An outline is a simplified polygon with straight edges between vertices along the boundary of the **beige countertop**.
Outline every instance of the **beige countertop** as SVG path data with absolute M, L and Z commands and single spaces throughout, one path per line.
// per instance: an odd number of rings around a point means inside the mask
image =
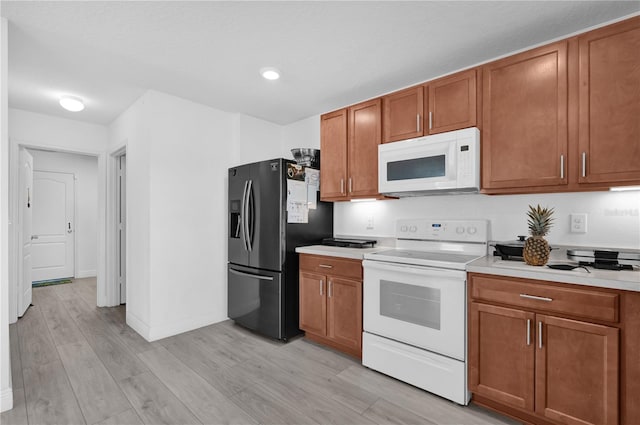
M 614 271 L 589 268 L 590 273 L 581 267 L 570 271 L 555 270 L 544 266 L 530 266 L 523 262 L 511 261 L 504 261 L 499 257 L 485 256 L 467 265 L 467 271 L 471 272 L 541 280 L 582 285 L 640 292 L 640 272 L 637 268 L 632 271 Z M 549 264 L 558 263 L 568 263 L 565 257 L 558 256 L 549 260 Z
M 390 249 L 392 247 L 383 246 L 372 248 L 349 248 L 332 246 L 318 245 L 313 245 L 311 246 L 299 247 L 295 249 L 296 252 L 302 254 L 308 254 L 328 256 L 347 258 L 351 259 L 362 260 L 365 254 Z

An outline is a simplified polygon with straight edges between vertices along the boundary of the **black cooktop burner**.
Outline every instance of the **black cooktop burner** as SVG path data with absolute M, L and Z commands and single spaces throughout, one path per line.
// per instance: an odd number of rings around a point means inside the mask
M 580 261 L 578 266 L 583 266 L 592 267 L 596 269 L 613 270 L 617 271 L 622 270 L 634 270 L 632 265 L 607 262 L 592 262 Z
M 375 240 L 363 240 L 353 239 L 331 238 L 325 238 L 321 241 L 323 245 L 354 248 L 373 248 L 377 241 Z

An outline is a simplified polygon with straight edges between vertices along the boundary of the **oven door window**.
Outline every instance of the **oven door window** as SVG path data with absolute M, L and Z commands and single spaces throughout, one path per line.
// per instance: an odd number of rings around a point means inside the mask
M 391 161 L 387 163 L 387 181 L 409 180 L 425 178 L 446 177 L 446 155 L 442 155 L 428 156 L 419 158 Z
M 387 317 L 433 329 L 440 330 L 441 324 L 441 298 L 440 289 L 436 288 L 423 287 L 386 280 L 381 280 L 380 285 L 380 314 Z

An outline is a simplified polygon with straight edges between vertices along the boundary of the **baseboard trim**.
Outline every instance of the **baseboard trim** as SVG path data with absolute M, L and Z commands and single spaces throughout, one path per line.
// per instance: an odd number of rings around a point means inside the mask
M 0 392 L 0 412 L 2 412 L 10 410 L 13 408 L 13 392 L 11 387 L 6 389 L 5 389 Z
M 182 333 L 223 321 L 228 319 L 226 317 L 214 314 L 209 314 L 201 316 L 186 319 L 178 322 L 165 324 L 164 325 L 154 326 L 149 329 L 149 341 L 153 341 Z
M 145 323 L 137 317 L 127 311 L 126 314 L 126 324 L 136 331 L 136 332 L 142 336 L 145 340 L 150 341 L 149 336 L 149 332 L 150 328 L 148 324 Z
M 96 277 L 97 275 L 97 271 L 95 270 L 86 270 L 82 271 L 78 271 L 74 277 L 79 279 L 81 278 Z

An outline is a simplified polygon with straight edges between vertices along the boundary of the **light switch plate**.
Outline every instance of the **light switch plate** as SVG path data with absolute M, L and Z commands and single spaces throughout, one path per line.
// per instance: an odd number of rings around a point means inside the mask
M 570 233 L 587 233 L 587 213 L 571 213 L 570 216 Z

